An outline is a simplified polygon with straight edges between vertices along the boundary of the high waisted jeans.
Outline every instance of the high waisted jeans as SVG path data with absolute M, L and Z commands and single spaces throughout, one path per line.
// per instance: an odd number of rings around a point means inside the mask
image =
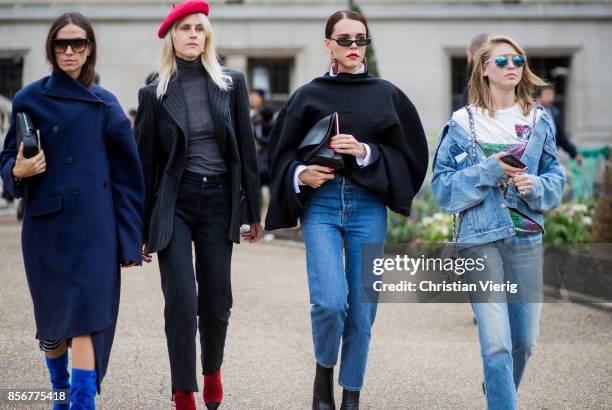
M 227 237 L 231 215 L 230 179 L 227 174 L 205 177 L 185 171 L 177 198 L 172 237 L 167 247 L 158 252 L 162 287 L 165 300 L 165 325 L 173 388 L 189 391 L 197 391 L 196 368 L 196 331 L 199 326 L 203 374 L 207 375 L 216 372 L 222 364 L 226 335 L 232 301 L 230 273 L 232 244 Z M 195 249 L 195 276 L 192 255 L 192 242 Z
M 362 388 L 366 366 L 372 327 L 377 307 L 376 303 L 365 303 L 361 301 L 361 245 L 368 243 L 383 243 L 386 235 L 386 206 L 367 190 L 341 176 L 336 176 L 334 180 L 329 181 L 313 192 L 301 219 L 305 242 L 307 259 L 307 268 L 310 296 L 313 343 L 316 360 L 323 367 L 335 367 L 341 341 L 342 345 L 339 382 L 345 389 L 358 391 Z
M 508 303 L 497 300 L 487 302 L 471 303 L 477 321 L 483 365 L 487 405 L 490 410 L 507 409 L 518 409 L 517 391 L 537 336 L 539 331 L 539 322 L 541 309 L 542 271 L 543 260 L 542 256 L 541 233 L 522 236 L 516 236 L 471 248 L 467 252 L 473 257 L 486 257 L 485 278 L 499 284 L 507 281 L 518 284 L 520 294 Z

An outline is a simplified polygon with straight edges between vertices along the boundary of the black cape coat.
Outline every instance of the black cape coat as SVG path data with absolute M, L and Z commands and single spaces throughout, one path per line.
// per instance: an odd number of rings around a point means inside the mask
M 293 185 L 294 171 L 301 163 L 296 156 L 298 146 L 306 134 L 317 121 L 334 112 L 339 112 L 340 133 L 353 135 L 358 141 L 369 144 L 373 161 L 363 168 L 358 167 L 353 157 L 347 157 L 348 167 L 338 173 L 369 190 L 393 211 L 403 215 L 409 215 L 412 200 L 424 181 L 428 165 L 428 151 L 426 138 L 416 109 L 406 95 L 391 83 L 365 74 L 340 74 L 336 76 L 326 75 L 315 79 L 297 90 L 289 99 L 279 114 L 270 139 L 269 167 L 271 174 L 271 198 L 266 219 L 266 230 L 295 227 L 313 189 L 307 186 L 301 186 L 299 195 L 295 193 Z

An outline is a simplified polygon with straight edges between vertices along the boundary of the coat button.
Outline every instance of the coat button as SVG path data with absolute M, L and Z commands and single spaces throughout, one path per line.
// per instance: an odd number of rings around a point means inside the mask
M 73 163 L 74 162 L 72 157 L 68 157 L 66 158 L 66 162 L 68 165 L 72 165 Z
M 108 181 L 106 181 L 103 183 L 103 187 L 105 188 L 108 188 L 109 185 Z
M 58 133 L 59 131 L 59 127 L 57 126 L 53 126 L 52 132 L 54 133 Z
M 513 233 L 514 231 L 514 229 L 513 228 L 509 228 L 508 231 L 509 233 Z
M 73 188 L 71 192 L 72 194 L 76 196 L 77 195 L 79 194 L 80 190 L 77 188 Z

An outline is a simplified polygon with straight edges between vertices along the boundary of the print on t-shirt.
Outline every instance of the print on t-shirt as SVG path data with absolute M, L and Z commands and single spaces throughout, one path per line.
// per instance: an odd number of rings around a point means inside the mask
M 515 124 L 515 127 L 517 138 L 527 140 L 530 134 L 532 129 L 530 125 L 519 124 Z

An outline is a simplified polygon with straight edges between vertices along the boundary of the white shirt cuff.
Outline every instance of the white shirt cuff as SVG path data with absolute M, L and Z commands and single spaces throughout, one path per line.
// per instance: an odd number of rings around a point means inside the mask
M 371 149 L 368 144 L 363 143 L 365 144 L 363 144 L 366 150 L 366 154 L 364 158 L 362 158 L 356 157 L 357 166 L 364 167 L 371 163 Z
M 294 174 L 293 183 L 295 193 L 300 193 L 300 189 L 299 186 L 301 185 L 305 185 L 299 178 L 299 174 L 305 169 L 308 167 L 305 165 L 298 165 L 295 170 Z

